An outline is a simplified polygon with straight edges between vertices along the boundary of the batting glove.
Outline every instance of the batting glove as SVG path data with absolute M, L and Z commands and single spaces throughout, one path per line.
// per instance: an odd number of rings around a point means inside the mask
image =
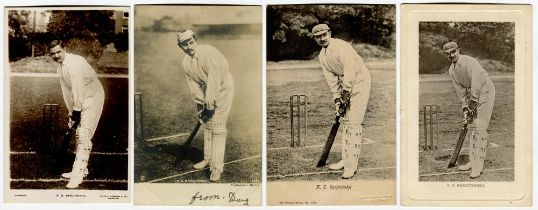
M 476 111 L 478 104 L 478 102 L 474 100 L 471 100 L 469 103 L 469 108 L 471 112 L 472 112 Z
M 202 122 L 203 123 L 207 123 L 213 116 L 215 112 L 215 108 L 213 107 L 209 107 L 205 106 L 199 114 L 199 118 Z
M 341 97 L 341 99 L 342 103 L 347 104 L 349 104 L 350 99 L 351 95 L 351 93 L 349 91 L 345 90 L 343 90 Z
M 334 101 L 335 105 L 335 116 L 340 116 L 341 113 L 340 112 L 341 106 L 342 102 L 341 104 L 341 100 L 340 98 L 336 98 Z
M 79 111 L 73 110 L 70 116 L 70 118 L 74 123 L 75 124 L 76 124 L 80 123 L 81 119 L 81 111 Z

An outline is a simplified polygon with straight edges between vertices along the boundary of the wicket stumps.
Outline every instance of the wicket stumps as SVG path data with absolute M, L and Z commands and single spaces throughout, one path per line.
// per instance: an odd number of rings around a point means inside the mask
M 439 118 L 439 106 L 437 105 L 428 104 L 423 106 L 423 116 L 424 138 L 424 142 L 423 149 L 426 150 L 437 150 L 437 142 L 439 141 L 439 137 L 438 133 L 439 129 L 439 122 L 438 124 Z
M 57 104 L 43 104 L 42 109 L 42 125 L 41 130 L 42 128 L 42 134 L 40 134 L 44 137 L 49 137 L 49 143 L 56 142 L 58 127 L 57 129 L 57 125 L 59 118 L 59 105 Z
M 135 92 L 134 94 L 135 106 L 135 134 L 136 136 L 139 132 L 140 134 L 140 142 L 142 147 L 146 146 L 145 145 L 144 126 L 143 124 L 144 122 L 143 106 L 142 101 L 143 101 L 142 94 L 141 92 Z M 138 121 L 136 119 L 136 113 L 138 113 Z M 136 123 L 136 122 L 140 122 L 139 123 L 137 126 Z
M 303 146 L 306 144 L 307 130 L 307 117 L 308 113 L 307 108 L 307 95 L 296 95 L 298 94 L 290 96 L 290 106 L 291 138 L 291 147 L 299 146 Z M 296 120 L 293 119 L 296 118 Z

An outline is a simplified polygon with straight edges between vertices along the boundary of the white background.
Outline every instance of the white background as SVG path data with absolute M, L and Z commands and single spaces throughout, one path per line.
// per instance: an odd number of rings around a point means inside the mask
M 263 50 L 263 86 L 265 87 L 265 11 L 267 4 L 306 4 L 310 3 L 325 4 L 392 4 L 396 4 L 397 62 L 397 86 L 399 91 L 400 70 L 399 65 L 399 41 L 400 35 L 399 20 L 400 5 L 406 3 L 445 3 L 449 2 L 460 3 L 464 1 L 446 0 L 442 1 L 438 0 L 357 0 L 326 1 L 322 0 L 317 1 L 267 0 L 192 0 L 184 1 L 156 0 L 55 0 L 1 0 L 0 4 L 2 8 L 0 12 L 0 22 L 6 23 L 4 11 L 4 6 L 126 6 L 130 6 L 130 21 L 129 25 L 130 35 L 130 72 L 131 76 L 130 83 L 130 96 L 132 96 L 133 78 L 133 53 L 134 45 L 133 41 L 134 23 L 134 5 L 139 4 L 230 4 L 263 5 Z M 54 210 L 65 209 L 104 210 L 115 209 L 119 210 L 136 209 L 222 209 L 226 207 L 173 207 L 135 206 L 131 203 L 123 204 L 3 204 L 3 190 L 0 193 L 0 209 L 33 210 Z M 533 39 L 532 43 L 533 53 L 533 70 L 537 68 L 538 58 L 536 51 L 538 46 L 537 41 L 538 12 L 537 4 L 530 0 L 477 0 L 471 1 L 467 0 L 468 3 L 526 4 L 533 4 Z M 401 207 L 399 197 L 399 183 L 400 171 L 398 167 L 397 174 L 398 197 L 396 206 L 352 206 L 302 207 L 267 207 L 264 202 L 262 207 L 251 207 L 247 209 L 336 209 L 340 210 L 351 209 L 426 209 L 422 208 Z M 0 127 L 4 129 L 4 80 L 0 78 L 0 119 Z M 533 204 L 537 205 L 537 169 L 538 159 L 535 155 L 533 163 L 533 190 Z M 533 154 L 537 155 L 538 147 L 535 141 L 535 134 L 534 130 L 538 130 L 537 115 L 533 111 Z M 263 186 L 265 188 L 266 149 L 265 144 L 265 119 L 263 127 Z M 6 34 L 2 33 L 3 40 L 0 44 L 0 61 L 4 67 L 5 57 L 4 53 Z M 533 110 L 537 110 L 538 86 L 533 82 Z M 399 140 L 399 108 L 398 112 L 397 147 L 398 165 L 400 165 Z M 537 81 L 538 73 L 533 71 L 533 81 Z M 2 24 L 2 32 L 6 31 L 7 24 Z M 265 89 L 263 87 L 263 104 L 265 104 Z M 130 151 L 131 161 L 129 165 L 133 165 L 132 151 Z M 4 190 L 3 181 L 0 181 L 0 188 Z M 4 157 L 2 148 L 0 150 L 0 157 Z M 397 100 L 397 107 L 400 107 L 398 93 Z M 261 199 L 265 202 L 265 190 Z M 480 208 L 458 208 L 457 209 L 481 209 Z M 0 175 L 0 180 L 4 179 L 2 171 Z M 238 206 L 226 209 L 239 209 Z M 264 108 L 263 120 L 265 118 L 265 106 Z M 490 209 L 506 209 L 504 208 L 486 208 Z M 1 133 L 2 141 L 6 141 Z M 457 208 L 438 208 L 442 209 L 455 209 Z M 131 149 L 133 142 L 130 138 Z M 133 122 L 129 122 L 132 129 Z M 134 173 L 132 167 L 130 175 Z M 7 163 L 2 159 L 2 164 Z M 533 209 L 529 207 L 524 209 Z M 132 176 L 130 182 L 132 183 Z

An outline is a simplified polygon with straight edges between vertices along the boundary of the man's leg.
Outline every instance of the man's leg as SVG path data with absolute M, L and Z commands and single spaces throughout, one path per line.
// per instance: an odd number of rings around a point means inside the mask
M 92 133 L 90 129 L 82 127 L 77 128 L 77 148 L 76 155 L 72 170 L 69 176 L 69 182 L 66 187 L 69 188 L 76 188 L 80 184 L 81 184 L 84 176 L 87 175 L 87 167 L 92 147 L 91 136 L 92 138 Z
M 223 172 L 226 141 L 227 132 L 226 125 L 226 120 L 219 116 L 216 116 L 211 119 L 211 124 L 213 124 L 214 128 L 212 135 L 212 140 L 211 149 L 213 153 L 211 153 L 211 161 L 210 166 L 211 172 L 210 181 L 219 181 L 221 177 L 221 173 Z
M 213 127 L 213 126 L 207 123 L 204 126 L 204 143 L 203 147 L 204 157 L 202 161 L 198 163 L 196 163 L 193 167 L 198 170 L 205 168 L 211 161 L 211 151 L 212 139 L 213 131 L 212 133 Z
M 356 172 L 358 168 L 359 155 L 361 151 L 362 137 L 362 133 L 363 129 L 362 125 L 367 107 L 369 99 L 370 89 L 370 79 L 364 81 L 357 84 L 360 91 L 356 93 L 352 93 L 351 99 L 350 108 L 345 116 L 343 123 L 344 127 L 346 128 L 343 135 L 345 135 L 347 140 L 347 158 L 344 163 L 344 173 L 341 178 L 351 178 Z
M 488 83 L 484 87 L 481 93 L 479 100 L 479 105 L 477 109 L 477 117 L 474 121 L 475 131 L 476 129 L 475 137 L 474 162 L 472 166 L 470 178 L 475 178 L 479 177 L 482 173 L 484 167 L 484 163 L 486 154 L 487 140 L 487 129 L 489 125 L 494 104 L 495 92 L 495 88 L 491 81 L 485 81 Z
M 79 126 L 76 131 L 77 146 L 75 159 L 71 173 L 62 174 L 63 177 L 70 179 L 66 187 L 69 188 L 75 188 L 82 183 L 83 177 L 88 176 L 88 167 L 87 169 L 90 154 L 92 149 L 92 139 L 98 125 L 101 115 L 104 103 L 104 92 L 101 85 L 98 81 L 93 83 L 92 90 L 96 91 L 92 97 L 85 98 L 81 115 L 81 121 Z
M 347 157 L 344 164 L 344 172 L 342 176 L 344 179 L 350 178 L 355 174 L 358 168 L 358 163 L 361 150 L 362 136 L 362 126 L 359 124 L 351 124 L 351 126 L 347 126 L 347 129 L 343 132 L 347 139 L 346 143 L 348 151 L 347 153 Z
M 486 153 L 487 141 L 487 133 L 484 127 L 484 123 L 482 119 L 476 118 L 474 123 L 476 124 L 476 129 L 474 137 L 473 147 L 472 149 L 474 152 L 474 160 L 472 165 L 470 178 L 476 178 L 480 176 L 483 170 Z

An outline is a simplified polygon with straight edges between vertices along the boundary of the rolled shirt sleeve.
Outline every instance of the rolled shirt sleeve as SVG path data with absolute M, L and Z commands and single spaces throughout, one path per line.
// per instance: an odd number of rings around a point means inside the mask
M 205 95 L 203 90 L 202 85 L 201 85 L 195 81 L 188 75 L 186 75 L 188 85 L 191 92 L 192 100 L 193 98 L 194 103 L 202 105 L 204 102 Z
M 319 58 L 322 68 L 323 73 L 327 83 L 333 96 L 333 100 L 340 97 L 341 89 L 340 80 L 338 75 L 328 70 L 324 55 L 321 55 L 325 49 L 322 49 L 322 53 L 321 51 L 320 54 Z
M 73 97 L 71 93 L 71 90 L 63 79 L 60 79 L 60 83 L 63 97 L 65 103 L 69 114 L 73 111 Z
M 229 71 L 228 70 L 228 63 L 224 57 L 216 48 L 212 47 L 208 47 L 206 56 L 201 56 L 201 65 L 207 69 L 207 85 L 205 97 L 205 103 L 216 107 L 216 100 L 220 91 L 223 77 L 222 73 Z
M 358 71 L 356 70 L 361 66 L 357 64 L 357 53 L 354 49 L 350 44 L 341 44 L 343 45 L 339 46 L 341 48 L 340 55 L 340 59 L 342 63 L 343 67 L 344 74 L 342 82 L 342 89 L 351 92 L 353 87 L 353 83 L 355 82 L 357 75 L 356 75 Z
M 468 62 L 469 67 L 468 74 L 470 74 L 471 80 L 471 85 L 470 94 L 471 100 L 478 101 L 479 97 L 480 90 L 484 82 L 488 76 L 488 74 L 479 63 L 476 59 L 470 59 Z
M 456 94 L 458 98 L 462 104 L 462 108 L 467 107 L 468 107 L 467 92 L 467 88 L 466 88 L 455 80 L 454 75 L 453 69 L 451 66 L 449 70 L 449 75 L 451 78 L 453 86 L 455 90 Z

